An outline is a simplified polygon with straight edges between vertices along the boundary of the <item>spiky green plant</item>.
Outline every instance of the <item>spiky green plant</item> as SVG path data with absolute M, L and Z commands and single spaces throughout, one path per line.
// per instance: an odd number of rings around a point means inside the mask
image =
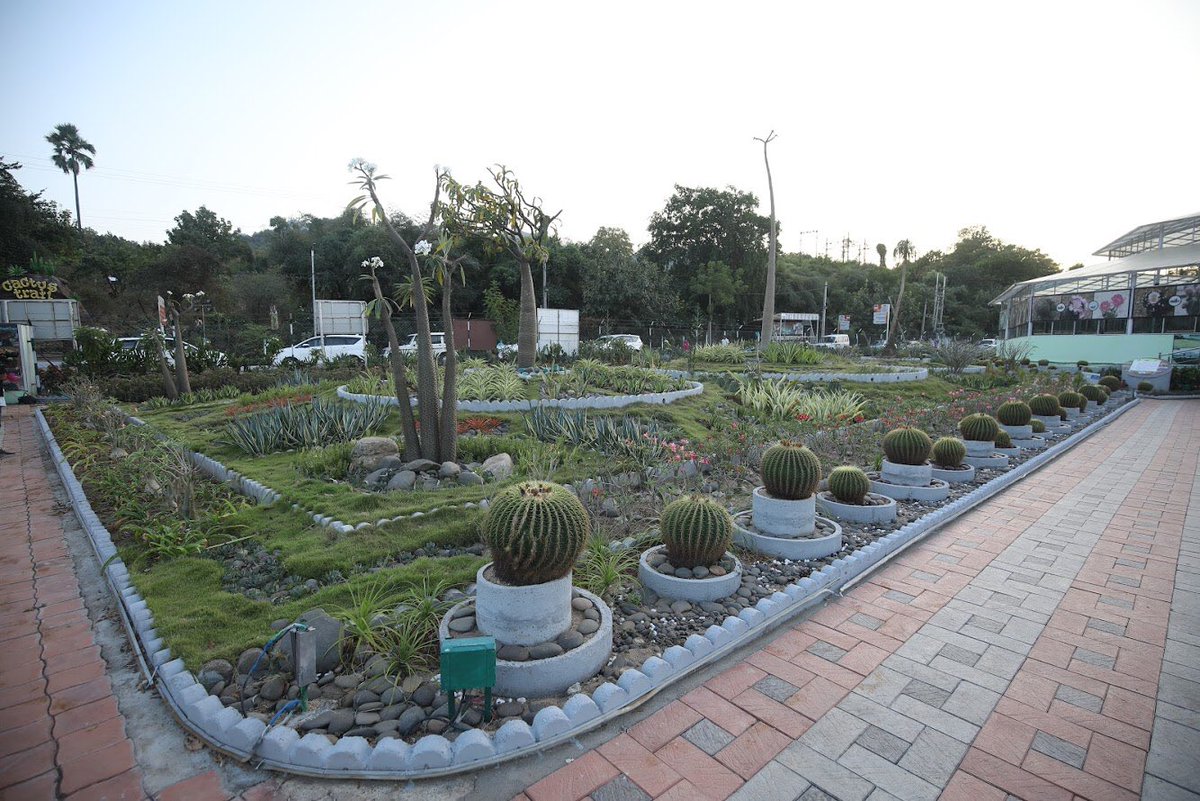
M 760 470 L 764 486 L 769 494 L 776 498 L 791 500 L 800 500 L 810 497 L 818 486 L 822 476 L 821 465 L 815 454 L 801 443 L 785 440 L 767 449 L 762 458 Z
M 941 437 L 933 444 L 932 453 L 932 460 L 937 466 L 948 468 L 954 468 L 961 465 L 966 455 L 966 448 L 962 441 L 953 437 Z
M 545 481 L 527 481 L 502 490 L 494 498 L 482 526 L 484 543 L 490 548 L 497 577 L 510 584 L 527 585 L 549 582 L 567 576 L 590 536 L 590 522 L 585 508 L 573 494 L 559 485 Z
M 997 421 L 989 415 L 981 413 L 976 413 L 964 417 L 959 424 L 959 429 L 964 439 L 973 441 L 994 442 L 996 435 L 999 431 Z
M 996 417 L 999 423 L 1009 426 L 1024 426 L 1030 423 L 1032 413 L 1029 405 L 1021 401 L 1010 401 L 1000 405 L 996 411 Z
M 1099 379 L 1099 384 L 1107 389 L 1110 393 L 1119 390 L 1121 385 L 1121 380 L 1115 376 L 1109 375 Z
M 996 448 L 1013 448 L 1011 437 L 1005 430 L 1000 430 L 998 433 L 994 442 Z
M 1030 399 L 1028 403 L 1031 410 L 1032 414 L 1042 416 L 1056 416 L 1060 414 L 1060 406 L 1056 396 L 1048 394 L 1039 394 Z
M 1079 409 L 1081 402 L 1086 406 L 1087 399 L 1079 393 L 1072 391 L 1064 391 L 1058 395 L 1058 399 L 1060 406 L 1064 409 Z
M 1045 433 L 1046 429 L 1044 422 L 1039 419 L 1032 419 L 1030 423 L 1031 429 L 1034 434 Z
M 932 445 L 932 440 L 925 432 L 914 428 L 898 428 L 887 433 L 883 438 L 882 447 L 889 461 L 896 464 L 915 465 L 921 465 L 928 459 Z
M 1102 403 L 1106 394 L 1103 388 L 1096 385 L 1087 384 L 1080 389 L 1080 394 L 1090 401 L 1096 403 Z
M 680 498 L 664 508 L 660 518 L 661 537 L 666 546 L 670 563 L 682 567 L 710 566 L 719 562 L 731 545 L 733 521 L 727 510 L 714 500 L 701 495 L 691 495 Z
M 828 483 L 830 492 L 842 503 L 861 505 L 870 489 L 870 480 L 860 468 L 853 466 L 838 466 L 830 473 Z

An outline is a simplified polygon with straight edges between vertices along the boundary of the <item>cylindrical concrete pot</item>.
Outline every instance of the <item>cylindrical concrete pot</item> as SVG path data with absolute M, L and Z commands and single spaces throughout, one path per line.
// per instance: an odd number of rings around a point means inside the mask
M 1069 421 L 1073 421 L 1079 418 L 1080 414 L 1080 410 L 1076 407 L 1070 407 L 1063 410 L 1066 412 L 1068 422 Z
M 1048 442 L 1042 435 L 1032 435 L 1026 439 L 1013 439 L 1013 444 L 1021 449 L 1040 450 L 1047 447 Z
M 907 486 L 922 487 L 928 486 L 932 478 L 931 465 L 928 461 L 920 465 L 909 465 L 892 463 L 884 457 L 881 468 L 881 476 L 884 481 L 894 484 Z
M 824 518 L 818 518 L 834 528 L 832 533 L 817 537 L 776 537 L 758 531 L 753 512 L 742 512 L 735 517 L 734 540 L 737 543 L 754 551 L 779 558 L 794 560 L 806 560 L 817 559 L 837 553 L 843 544 L 841 527 L 835 521 Z
M 734 569 L 723 576 L 710 576 L 702 579 L 677 577 L 660 573 L 652 568 L 647 561 L 649 555 L 665 549 L 666 545 L 660 545 L 643 552 L 639 561 L 639 581 L 660 596 L 674 600 L 684 600 L 696 602 L 713 601 L 734 594 L 741 587 L 742 566 L 739 560 L 730 553 L 725 554 L 734 560 Z
M 813 496 L 798 500 L 781 499 L 770 495 L 762 486 L 754 488 L 752 496 L 752 508 L 755 528 L 760 532 L 773 537 L 790 538 L 805 536 L 812 533 L 815 519 L 815 501 Z
M 572 575 L 540 584 L 520 586 L 500 584 L 484 575 L 491 572 L 492 563 L 487 563 L 477 571 L 476 594 L 476 621 L 479 630 L 505 644 L 528 646 L 552 640 L 569 628 L 571 624 Z
M 901 485 L 875 480 L 871 480 L 871 491 L 898 500 L 911 500 L 921 502 L 936 502 L 946 499 L 949 494 L 949 484 L 944 480 L 931 479 L 925 486 L 917 486 Z
M 1000 424 L 1000 429 L 1009 434 L 1011 439 L 1027 439 L 1033 435 L 1032 425 L 1016 426 L 1011 426 Z
M 995 449 L 995 453 L 1011 458 L 1020 455 L 1021 449 L 1018 445 L 1017 447 L 1007 448 L 1002 448 L 998 447 Z
M 886 501 L 885 505 L 849 504 L 839 501 L 830 493 L 817 493 L 817 505 L 822 513 L 836 519 L 846 522 L 869 524 L 885 524 L 894 522 L 897 516 L 898 506 L 894 498 L 869 492 L 868 497 L 876 500 L 881 499 Z
M 963 440 L 966 450 L 968 456 L 977 457 L 983 457 L 990 456 L 995 449 L 994 441 Z
M 1037 419 L 1044 423 L 1047 429 L 1050 430 L 1061 425 L 1062 421 L 1059 415 L 1032 415 L 1033 419 Z
M 932 472 L 934 478 L 951 484 L 968 482 L 974 479 L 977 470 L 971 465 L 965 464 L 955 468 L 950 468 L 934 466 Z
M 964 458 L 964 462 L 973 466 L 979 469 L 1000 469 L 1008 466 L 1008 457 L 994 452 L 990 455 L 977 457 L 968 455 Z

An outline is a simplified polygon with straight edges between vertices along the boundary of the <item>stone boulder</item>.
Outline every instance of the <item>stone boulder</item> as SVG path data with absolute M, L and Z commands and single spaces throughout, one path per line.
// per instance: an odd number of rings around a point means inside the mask
M 514 471 L 514 466 L 512 458 L 508 453 L 501 453 L 492 456 L 483 462 L 479 472 L 486 476 L 490 476 L 493 480 L 500 481 L 506 479 L 512 475 Z
M 355 482 L 361 481 L 369 474 L 380 469 L 385 459 L 398 456 L 399 448 L 395 440 L 387 437 L 364 437 L 355 443 L 351 453 L 350 462 L 348 473 L 350 479 Z
M 316 641 L 316 669 L 319 674 L 333 670 L 340 662 L 340 646 L 343 635 L 343 624 L 329 615 L 321 608 L 314 608 L 300 615 L 297 619 L 302 621 L 314 630 Z M 277 651 L 290 668 L 292 664 L 291 659 L 291 637 L 286 634 L 277 646 Z

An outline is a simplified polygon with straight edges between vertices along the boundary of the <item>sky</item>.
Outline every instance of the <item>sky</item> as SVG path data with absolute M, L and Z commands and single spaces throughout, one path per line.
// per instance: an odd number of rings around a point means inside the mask
M 951 248 L 961 227 L 983 225 L 1003 241 L 1043 250 L 1063 266 L 1100 260 L 1089 254 L 1136 225 L 1200 212 L 1200 164 L 1194 154 L 1200 119 L 1200 3 L 1194 0 L 951 2 L 478 2 L 101 2 L 4 0 L 0 7 L 0 155 L 25 165 L 16 175 L 26 187 L 74 211 L 71 178 L 52 166 L 45 135 L 69 121 L 96 147 L 95 167 L 78 177 L 84 225 L 141 241 L 163 241 L 175 215 L 205 205 L 246 233 L 266 228 L 273 216 L 336 216 L 355 194 L 346 164 L 362 156 L 393 179 L 380 185 L 388 210 L 427 215 L 435 164 L 448 166 L 459 181 L 475 182 L 491 164 L 505 163 L 551 212 L 562 209 L 560 235 L 586 242 L 600 226 L 622 227 L 641 245 L 651 214 L 663 208 L 675 185 L 734 187 L 754 193 L 769 212 L 761 137 L 776 131 L 770 152 L 782 251 L 841 255 L 841 238 L 851 238 L 850 256 L 908 238 L 920 253 Z

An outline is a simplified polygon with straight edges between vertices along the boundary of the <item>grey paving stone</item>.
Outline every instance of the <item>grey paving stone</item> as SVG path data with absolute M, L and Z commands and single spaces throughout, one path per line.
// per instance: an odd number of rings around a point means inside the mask
M 956 548 L 957 547 L 968 549 L 974 549 L 978 548 L 978 543 L 972 541 L 962 540 L 956 540 L 954 544 Z
M 1096 713 L 1101 713 L 1103 705 L 1103 699 L 1097 696 L 1079 689 L 1063 684 L 1056 691 L 1055 698 L 1080 708 Z
M 1042 557 L 1034 556 L 1027 556 L 1022 563 L 1024 565 L 1030 565 L 1046 567 L 1054 565 L 1054 560 Z
M 838 762 L 840 764 L 879 787 L 892 794 L 908 801 L 936 801 L 940 793 L 940 789 L 893 763 L 857 745 L 852 745 Z
M 816 721 L 800 738 L 801 742 L 825 756 L 835 760 L 847 749 L 870 724 L 838 707 L 834 707 Z
M 818 788 L 837 801 L 864 801 L 874 787 L 871 783 L 847 768 L 809 748 L 799 741 L 785 748 L 775 759 L 812 783 L 815 787 L 805 792 L 810 794 L 814 788 Z M 807 801 L 815 801 L 823 797 L 813 794 L 807 795 L 800 796 Z
M 936 583 L 942 576 L 921 570 L 914 570 L 910 575 L 914 578 L 923 581 L 931 583 Z
M 1108 582 L 1110 583 L 1137 588 L 1140 588 L 1141 584 L 1141 578 L 1134 578 L 1121 575 L 1111 575 Z
M 998 692 L 964 681 L 956 688 L 948 699 L 941 706 L 942 710 L 975 724 L 982 726 L 987 720 L 1002 695 Z
M 867 801 L 904 801 L 889 793 L 880 788 L 876 787 L 874 791 L 868 796 Z
M 1129 545 L 1122 546 L 1122 552 L 1144 555 L 1148 555 L 1152 552 L 1150 548 L 1143 546 Z
M 935 562 L 936 561 L 952 564 L 957 564 L 961 561 L 961 557 L 958 557 L 951 554 L 941 553 L 934 557 Z
M 1072 658 L 1101 668 L 1111 670 L 1115 664 L 1115 658 L 1088 649 L 1077 647 L 1075 650 Z
M 1119 558 L 1115 560 L 1115 565 L 1128 567 L 1136 569 L 1143 569 L 1147 566 L 1147 562 L 1143 560 Z
M 901 694 L 912 697 L 932 706 L 939 707 L 950 697 L 950 691 L 939 688 L 920 680 L 913 679 L 904 689 Z
M 627 776 L 622 774 L 593 791 L 590 795 L 595 801 L 650 801 L 651 797 Z
M 1068 741 L 1041 731 L 1038 731 L 1033 740 L 1031 748 L 1054 759 L 1082 770 L 1086 755 L 1086 749 Z
M 860 694 L 885 706 L 889 705 L 903 690 L 912 678 L 887 666 L 881 665 L 864 678 L 855 691 Z
M 906 752 L 910 743 L 875 726 L 871 725 L 855 740 L 857 744 L 892 762 L 897 762 Z
M 895 590 L 890 590 L 885 592 L 882 597 L 904 604 L 908 604 L 915 600 L 915 596 L 910 595 L 901 591 Z
M 1088 618 L 1087 628 L 1094 629 L 1124 637 L 1126 633 L 1126 626 L 1098 618 Z
M 843 649 L 822 640 L 818 640 L 810 645 L 806 650 L 811 653 L 834 663 L 838 662 L 847 652 Z
M 1173 663 L 1164 663 L 1164 670 L 1160 677 L 1158 700 L 1163 701 L 1185 708 L 1194 708 L 1197 703 L 1196 699 L 1200 698 L 1200 682 L 1187 679 L 1176 675 L 1170 669 Z
M 810 788 L 810 782 L 775 760 L 768 763 L 730 797 L 730 801 L 794 801 Z
M 922 723 L 852 692 L 843 699 L 839 707 L 850 714 L 910 742 L 916 739 L 924 727 Z
M 927 636 L 921 632 L 917 632 L 908 638 L 894 654 L 901 657 L 925 665 L 939 653 L 943 645 L 943 641 Z
M 1041 634 L 1045 627 L 1039 623 L 1014 617 L 1001 629 L 1001 634 L 1014 640 L 1032 645 Z
M 719 751 L 733 741 L 734 736 L 720 727 L 705 718 L 683 733 L 684 738 L 711 756 Z
M 1023 573 L 1014 573 L 1009 576 L 1010 581 L 1031 585 L 1037 585 L 1043 575 L 1042 573 L 1038 573 L 1031 576 Z
M 981 655 L 952 644 L 948 644 L 943 647 L 939 653 L 940 656 L 965 665 L 974 666 Z
M 857 613 L 849 618 L 849 622 L 873 630 L 878 630 L 884 621 L 863 613 Z
M 999 621 L 977 615 L 971 615 L 968 620 L 968 624 L 977 628 L 993 633 L 1000 633 L 1005 624 Z
M 1200 801 L 1200 795 L 1164 781 L 1150 774 L 1145 774 L 1143 783 L 1141 801 Z
M 812 786 L 799 797 L 796 801 L 840 801 L 836 797 L 828 794 L 816 786 Z
M 797 692 L 799 688 L 780 678 L 769 675 L 754 683 L 753 687 L 761 693 L 781 703 L 785 701 Z
M 1151 749 L 1146 761 L 1146 772 L 1167 781 L 1194 792 L 1200 792 L 1200 771 L 1196 771 L 1196 755 L 1200 753 L 1200 731 L 1179 724 L 1162 718 L 1156 718 L 1152 732 Z
M 968 749 L 968 745 L 930 728 L 925 728 L 900 761 L 899 765 L 914 774 L 936 786 L 943 787 L 948 783 Z
M 980 730 L 980 726 L 965 720 L 941 709 L 929 705 L 911 696 L 902 695 L 892 705 L 892 710 L 965 743 L 971 743 Z
M 1010 594 L 999 592 L 993 592 L 988 600 L 988 604 L 994 606 L 1020 606 L 1022 599 Z

